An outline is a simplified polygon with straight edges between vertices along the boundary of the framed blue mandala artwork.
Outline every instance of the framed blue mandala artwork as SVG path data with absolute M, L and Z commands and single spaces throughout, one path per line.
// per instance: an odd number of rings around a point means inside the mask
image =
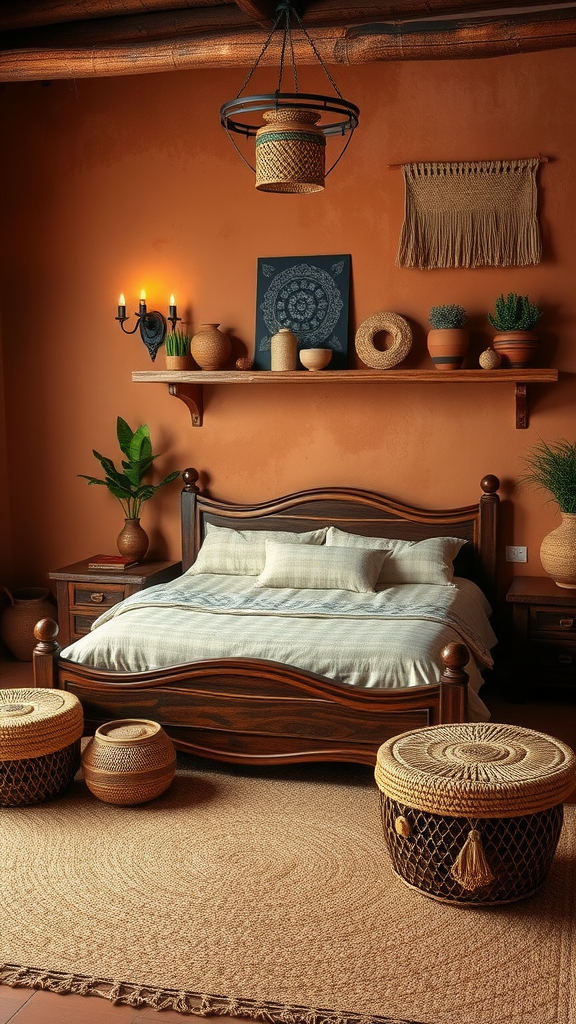
M 298 348 L 331 348 L 333 354 L 328 369 L 347 369 L 349 302 L 351 255 L 317 256 L 258 258 L 257 271 L 256 336 L 254 366 L 260 369 L 270 369 L 271 361 L 270 339 L 282 327 L 290 328 L 298 339 Z

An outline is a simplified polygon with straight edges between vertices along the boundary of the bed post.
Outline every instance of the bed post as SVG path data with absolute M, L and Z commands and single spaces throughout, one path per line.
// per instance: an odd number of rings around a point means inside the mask
M 442 664 L 441 683 L 441 724 L 466 722 L 468 718 L 468 706 L 467 691 L 469 679 L 464 667 L 469 661 L 469 652 L 465 645 L 457 642 L 451 642 L 443 648 L 440 655 Z
M 38 642 L 33 651 L 33 671 L 34 687 L 43 688 L 58 688 L 58 675 L 57 660 L 60 649 L 57 639 L 58 631 L 58 624 L 50 618 L 42 618 L 34 628 L 34 636 Z
M 198 543 L 195 533 L 196 507 L 196 500 L 199 490 L 197 483 L 199 474 L 194 468 L 188 467 L 183 472 L 184 487 L 181 493 L 181 536 L 182 558 L 182 572 L 186 571 L 193 563 L 196 557 Z
M 480 486 L 483 492 L 479 504 L 479 536 L 478 540 L 485 584 L 485 588 L 488 592 L 490 599 L 493 600 L 496 590 L 497 542 L 497 523 L 500 499 L 497 492 L 500 485 L 499 479 L 493 475 L 488 475 L 481 480 Z

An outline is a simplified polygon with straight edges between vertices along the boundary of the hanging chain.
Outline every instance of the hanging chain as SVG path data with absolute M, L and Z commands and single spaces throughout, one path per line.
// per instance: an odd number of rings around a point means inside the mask
M 273 26 L 256 61 L 250 70 L 245 80 L 238 93 L 236 98 L 239 98 L 243 92 L 267 50 L 273 36 L 284 13 L 283 9 L 278 8 Z

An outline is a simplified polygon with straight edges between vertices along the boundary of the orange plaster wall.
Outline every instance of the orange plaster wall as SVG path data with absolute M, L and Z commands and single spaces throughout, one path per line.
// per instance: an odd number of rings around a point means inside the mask
M 195 466 L 215 495 L 235 500 L 262 499 L 308 486 L 338 484 L 381 490 L 401 500 L 438 507 L 474 502 L 483 474 L 499 475 L 505 507 L 501 544 L 527 544 L 530 560 L 517 571 L 539 574 L 538 544 L 559 519 L 544 494 L 517 487 L 525 449 L 539 438 L 574 437 L 576 291 L 575 204 L 576 166 L 574 50 L 566 50 L 486 60 L 377 64 L 334 71 L 340 90 L 361 107 L 361 126 L 323 193 L 309 196 L 261 195 L 219 125 L 219 105 L 237 93 L 243 76 L 236 71 L 183 72 L 134 77 L 5 85 L 0 89 L 0 109 L 6 148 L 12 157 L 0 166 L 0 198 L 3 229 L 0 294 L 3 336 L 8 490 L 12 528 L 11 586 L 44 582 L 47 570 L 99 551 L 113 551 L 122 520 L 120 507 L 104 488 L 90 488 L 75 474 L 97 472 L 92 447 L 116 458 L 115 419 L 121 413 L 133 426 L 147 421 L 159 459 L 156 480 L 176 467 Z M 150 307 L 166 311 L 171 291 L 193 330 L 204 322 L 218 322 L 233 335 L 236 355 L 253 349 L 255 322 L 256 261 L 259 256 L 351 253 L 352 257 L 351 364 L 355 329 L 377 310 L 392 310 L 411 320 L 415 339 L 406 365 L 430 367 L 425 340 L 430 305 L 457 302 L 468 308 L 472 333 L 469 366 L 492 338 L 486 315 L 500 291 L 524 292 L 544 308 L 539 364 L 563 370 L 560 384 L 532 388 L 530 429 L 515 431 L 512 386 L 403 385 L 297 388 L 205 388 L 205 426 L 192 430 L 187 409 L 161 385 L 131 383 L 131 370 L 153 367 L 139 336 L 124 337 L 114 319 L 121 290 L 132 313 L 144 287 Z M 394 267 L 403 213 L 403 176 L 387 165 L 414 159 L 451 160 L 530 156 L 542 153 L 552 158 L 539 171 L 539 208 L 545 248 L 544 262 L 535 268 L 417 271 Z M 151 554 L 179 556 L 178 485 L 173 483 L 145 505 L 142 522 L 151 537 Z M 307 81 L 307 89 L 324 91 L 322 75 Z M 502 564 L 504 583 L 511 568 Z

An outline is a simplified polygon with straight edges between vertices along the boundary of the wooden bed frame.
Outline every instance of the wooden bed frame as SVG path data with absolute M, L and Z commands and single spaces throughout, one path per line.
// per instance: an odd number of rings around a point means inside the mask
M 59 659 L 56 622 L 45 618 L 36 627 L 37 645 L 34 654 L 35 686 L 64 688 L 77 695 L 84 707 L 87 734 L 104 721 L 141 717 L 161 722 L 178 749 L 213 759 L 248 764 L 327 760 L 375 764 L 377 749 L 388 737 L 420 726 L 467 720 L 467 647 L 451 643 L 438 655 L 443 669 L 441 683 L 397 689 L 358 689 L 290 666 L 260 659 L 232 658 L 207 660 L 157 671 L 121 674 L 98 671 Z M 306 531 L 329 525 L 357 534 L 415 540 L 436 536 L 462 536 L 467 542 L 457 557 L 456 573 L 474 580 L 492 600 L 495 587 L 499 479 L 489 475 L 481 481 L 482 495 L 476 505 L 444 510 L 426 510 L 404 505 L 378 494 L 355 489 L 323 488 L 302 491 L 268 502 L 243 505 L 220 502 L 199 491 L 197 471 L 188 468 L 183 475 L 185 485 L 181 497 L 183 572 L 194 562 L 207 523 L 231 528 Z

